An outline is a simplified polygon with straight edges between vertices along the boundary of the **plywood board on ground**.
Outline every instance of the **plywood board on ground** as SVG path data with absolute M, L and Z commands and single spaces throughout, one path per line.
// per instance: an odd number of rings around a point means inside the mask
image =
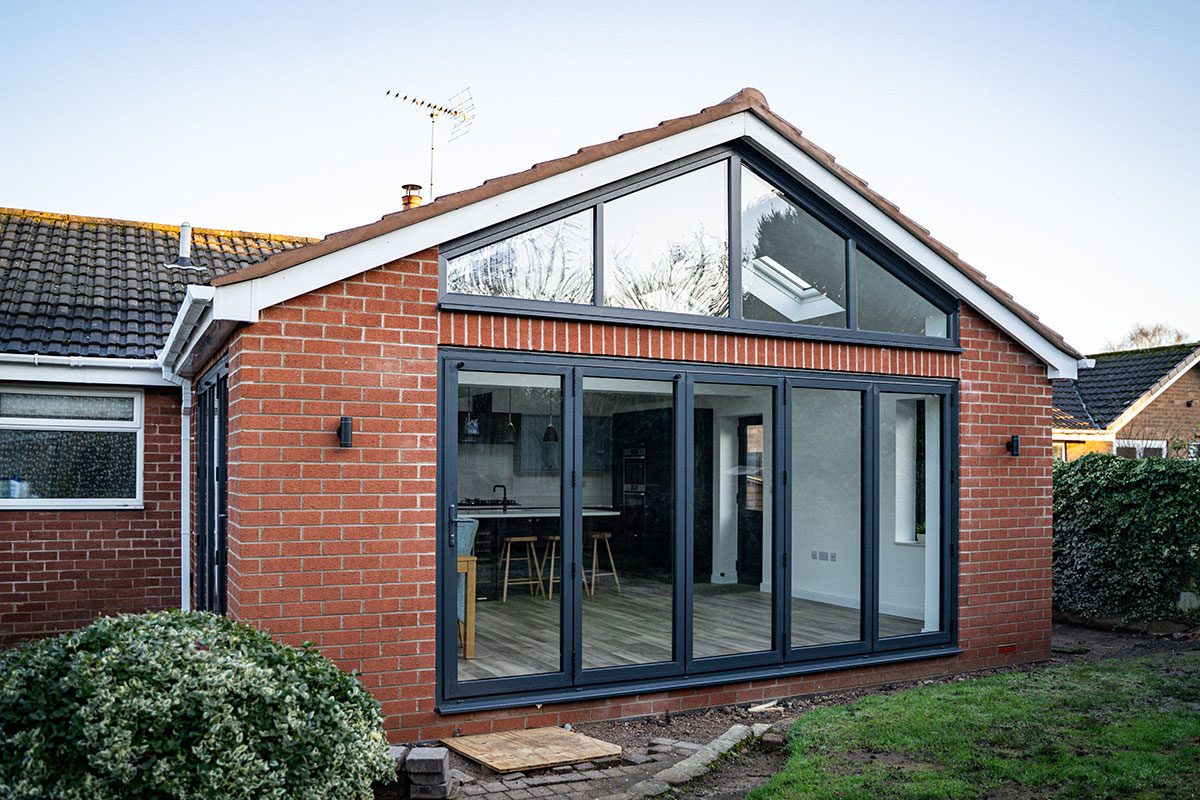
M 621 756 L 622 747 L 556 727 L 544 727 L 533 729 L 447 738 L 441 741 L 450 749 L 497 772 L 508 772 L 532 770 Z

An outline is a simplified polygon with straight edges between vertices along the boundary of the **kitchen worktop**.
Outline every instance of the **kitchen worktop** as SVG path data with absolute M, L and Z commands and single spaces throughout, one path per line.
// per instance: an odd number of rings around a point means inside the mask
M 507 510 L 493 506 L 458 506 L 458 516 L 480 519 L 519 518 L 549 518 L 561 516 L 561 508 L 557 506 L 550 507 L 524 506 L 510 506 Z M 619 516 L 621 512 L 610 507 L 591 507 L 585 506 L 582 513 L 584 517 L 611 516 Z

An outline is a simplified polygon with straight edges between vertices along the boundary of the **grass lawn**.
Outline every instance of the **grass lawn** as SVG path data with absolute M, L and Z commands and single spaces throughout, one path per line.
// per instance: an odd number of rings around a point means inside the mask
M 755 800 L 786 798 L 1062 798 L 1200 798 L 1200 652 L 1187 652 L 1001 674 L 957 683 L 923 686 L 894 695 L 869 697 L 848 705 L 815 709 L 798 720 L 791 730 L 791 755 L 785 769 L 750 796 Z

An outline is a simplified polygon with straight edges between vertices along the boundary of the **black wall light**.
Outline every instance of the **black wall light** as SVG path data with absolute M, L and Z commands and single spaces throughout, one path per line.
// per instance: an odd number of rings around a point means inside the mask
M 348 448 L 352 446 L 352 418 L 348 416 L 341 416 L 337 431 L 339 442 L 339 446 L 343 448 Z
M 1020 435 L 1012 435 L 1009 440 L 1005 444 L 1005 450 L 1013 457 L 1018 457 L 1020 454 Z

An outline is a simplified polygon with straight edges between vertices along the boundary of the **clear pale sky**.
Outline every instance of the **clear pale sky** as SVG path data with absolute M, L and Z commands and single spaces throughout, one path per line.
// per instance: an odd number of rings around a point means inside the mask
M 389 87 L 443 101 L 469 85 L 479 114 L 468 137 L 439 145 L 439 195 L 713 104 L 747 85 L 759 88 L 776 110 L 1086 352 L 1101 349 L 1136 322 L 1166 322 L 1200 339 L 1200 143 L 1200 2 L 1107 3 L 935 2 L 577 3 L 64 3 L 0 1 L 0 206 L 201 226 L 317 235 L 368 222 L 399 207 L 402 182 L 428 183 L 428 120 L 383 96 Z

